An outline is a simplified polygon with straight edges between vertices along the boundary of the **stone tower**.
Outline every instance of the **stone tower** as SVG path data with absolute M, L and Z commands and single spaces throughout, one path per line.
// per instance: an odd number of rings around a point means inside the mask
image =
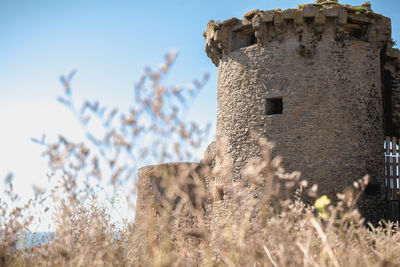
M 339 4 L 335 1 L 319 1 L 315 4 L 302 5 L 295 9 L 264 11 L 254 10 L 245 14 L 241 20 L 234 18 L 221 22 L 209 21 L 205 35 L 207 54 L 218 68 L 218 95 L 217 140 L 206 150 L 205 157 L 200 163 L 172 163 L 142 167 L 139 171 L 137 207 L 133 240 L 137 247 L 134 257 L 138 259 L 149 259 L 151 236 L 159 237 L 166 226 L 171 240 L 181 240 L 174 249 L 184 256 L 185 265 L 199 265 L 199 259 L 205 258 L 200 249 L 202 242 L 195 233 L 199 228 L 208 230 L 211 243 L 218 239 L 225 222 L 234 223 L 229 214 L 242 215 L 248 212 L 246 206 L 231 201 L 236 192 L 239 199 L 257 197 L 243 175 L 244 167 L 252 159 L 260 158 L 260 148 L 254 137 L 265 137 L 276 144 L 272 154 L 282 156 L 286 171 L 300 171 L 304 179 L 319 186 L 319 194 L 326 194 L 334 201 L 337 193 L 341 192 L 365 175 L 370 175 L 370 182 L 359 202 L 359 207 L 364 216 L 373 223 L 385 217 L 385 195 L 386 191 L 383 147 L 385 136 L 399 137 L 400 121 L 400 51 L 393 48 L 390 19 L 372 12 L 370 2 L 358 7 Z M 218 179 L 228 182 L 228 191 L 219 194 Z M 230 163 L 228 172 L 221 172 L 220 164 L 226 160 Z M 255 216 L 253 233 L 259 234 L 257 228 L 262 224 Z M 177 195 L 172 192 L 184 192 L 190 197 L 181 203 L 181 194 Z M 163 223 L 159 214 L 168 214 L 168 224 Z M 183 251 L 195 251 L 189 259 Z M 197 207 L 199 212 L 193 212 L 190 206 Z M 238 183 L 245 186 L 230 186 Z M 219 249 L 222 244 L 217 242 Z
M 217 148 L 226 141 L 226 155 L 233 160 L 232 182 L 244 179 L 241 173 L 244 166 L 250 159 L 259 157 L 259 148 L 252 135 L 262 136 L 275 143 L 274 155 L 282 155 L 285 168 L 290 171 L 300 170 L 303 178 L 314 184 L 319 184 L 319 194 L 327 194 L 331 199 L 368 173 L 370 177 L 370 184 L 359 203 L 361 211 L 371 221 L 384 217 L 384 163 L 383 146 L 385 135 L 397 136 L 400 123 L 400 92 L 399 51 L 392 48 L 390 19 L 372 11 L 369 1 L 358 8 L 329 1 L 317 0 L 316 4 L 303 5 L 295 9 L 264 11 L 256 10 L 246 13 L 242 19 L 232 18 L 222 22 L 209 21 L 205 35 L 207 54 L 218 68 L 218 91 Z

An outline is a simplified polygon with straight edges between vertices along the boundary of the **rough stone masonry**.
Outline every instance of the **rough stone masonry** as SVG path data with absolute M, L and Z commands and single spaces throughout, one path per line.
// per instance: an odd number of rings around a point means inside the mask
M 275 143 L 274 155 L 282 155 L 285 168 L 289 171 L 299 170 L 305 180 L 319 185 L 319 194 L 326 194 L 332 199 L 355 181 L 368 174 L 371 180 L 366 192 L 359 202 L 359 206 L 364 216 L 373 221 L 384 217 L 384 164 L 383 145 L 385 136 L 398 136 L 400 117 L 399 51 L 392 48 L 390 19 L 372 11 L 369 1 L 360 7 L 343 5 L 333 1 L 317 1 L 317 4 L 303 5 L 296 9 L 266 11 L 254 10 L 245 14 L 242 20 L 234 18 L 221 22 L 209 21 L 206 33 L 206 52 L 218 69 L 217 150 L 223 139 L 227 143 L 226 154 L 233 159 L 232 182 L 243 179 L 242 169 L 249 160 L 259 156 L 259 147 L 252 135 L 262 136 Z
M 364 216 L 372 222 L 385 217 L 384 156 L 382 152 L 385 136 L 399 136 L 400 118 L 400 51 L 393 48 L 390 19 L 373 12 L 369 2 L 357 7 L 341 4 L 336 1 L 318 1 L 314 4 L 301 5 L 296 9 L 260 11 L 256 9 L 245 14 L 242 19 L 232 18 L 222 22 L 210 21 L 205 32 L 206 53 L 218 68 L 218 104 L 216 149 L 225 152 L 217 155 L 207 152 L 208 159 L 191 168 L 204 170 L 204 164 L 213 167 L 223 161 L 221 154 L 234 160 L 229 178 L 231 183 L 243 181 L 242 169 L 249 160 L 260 157 L 260 149 L 254 137 L 265 137 L 276 144 L 272 155 L 282 155 L 285 168 L 289 171 L 300 171 L 304 179 L 319 186 L 319 193 L 328 195 L 334 201 L 337 192 L 341 192 L 365 175 L 371 176 L 370 184 L 359 202 L 359 207 Z M 165 188 L 161 188 L 150 174 L 161 166 L 149 166 L 140 171 L 136 220 L 140 223 L 142 214 L 152 205 L 157 205 L 164 196 Z M 146 227 L 137 222 L 136 227 Z M 182 166 L 178 162 L 175 167 Z

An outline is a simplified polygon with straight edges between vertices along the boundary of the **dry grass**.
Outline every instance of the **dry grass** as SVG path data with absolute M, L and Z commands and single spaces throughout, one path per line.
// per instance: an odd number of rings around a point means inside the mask
M 286 173 L 279 158 L 270 159 L 272 145 L 265 140 L 259 139 L 260 157 L 249 162 L 244 171 L 245 180 L 232 184 L 230 177 L 231 162 L 224 154 L 223 145 L 219 146 L 216 166 L 209 173 L 196 176 L 189 169 L 156 174 L 164 180 L 163 185 L 168 188 L 161 202 L 149 209 L 136 225 L 124 223 L 122 227 L 111 223 L 109 212 L 96 197 L 92 182 L 105 179 L 113 185 L 116 191 L 132 177 L 140 159 L 148 157 L 153 160 L 183 159 L 189 155 L 191 146 L 198 147 L 206 135 L 207 129 L 200 128 L 197 124 L 184 122 L 180 109 L 183 102 L 202 86 L 202 82 L 195 82 L 192 90 L 162 85 L 162 79 L 168 72 L 174 60 L 174 55 L 167 55 L 165 66 L 154 72 L 148 69 L 136 87 L 136 104 L 126 113 L 120 113 L 115 109 L 102 108 L 99 103 L 85 102 L 79 110 L 73 104 L 70 85 L 73 73 L 62 79 L 66 94 L 60 99 L 78 118 L 86 128 L 89 143 L 74 143 L 61 136 L 55 143 L 37 140 L 45 149 L 44 153 L 49 159 L 49 165 L 60 179 L 59 186 L 46 192 L 37 188 L 36 197 L 23 207 L 11 209 L 1 205 L 0 236 L 0 266 L 181 266 L 185 265 L 232 266 L 397 266 L 400 261 L 400 237 L 398 224 L 386 223 L 368 229 L 356 208 L 356 202 L 367 182 L 367 178 L 357 181 L 354 189 L 338 195 L 340 202 L 332 204 L 324 197 L 318 196 L 317 187 L 302 180 L 298 173 Z M 21 249 L 17 245 L 21 233 L 28 230 L 33 218 L 25 214 L 35 205 L 40 206 L 44 197 L 48 197 L 57 208 L 55 213 L 56 231 L 52 241 L 31 248 Z M 99 120 L 103 128 L 102 132 L 91 133 L 89 123 L 95 119 Z M 6 193 L 11 202 L 16 199 L 12 186 L 12 176 L 7 178 L 8 189 Z M 195 190 L 185 190 L 189 175 Z M 133 188 L 129 199 L 134 206 L 133 197 L 136 189 Z M 315 201 L 315 205 L 308 205 L 303 199 Z M 151 136 L 150 141 L 143 142 L 143 136 Z M 114 121 L 119 114 L 119 121 Z

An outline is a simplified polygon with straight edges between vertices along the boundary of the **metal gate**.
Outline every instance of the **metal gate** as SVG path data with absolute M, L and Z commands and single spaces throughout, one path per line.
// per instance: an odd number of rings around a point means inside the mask
M 394 137 L 386 137 L 384 144 L 385 166 L 385 178 L 386 192 L 387 214 L 387 219 L 394 221 L 399 221 L 399 203 L 400 199 L 399 180 L 399 147 L 398 138 Z

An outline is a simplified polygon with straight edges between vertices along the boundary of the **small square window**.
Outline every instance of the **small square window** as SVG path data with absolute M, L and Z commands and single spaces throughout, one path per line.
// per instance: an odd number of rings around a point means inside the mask
M 281 114 L 283 113 L 283 103 L 282 98 L 271 98 L 266 100 L 266 115 L 270 115 Z

